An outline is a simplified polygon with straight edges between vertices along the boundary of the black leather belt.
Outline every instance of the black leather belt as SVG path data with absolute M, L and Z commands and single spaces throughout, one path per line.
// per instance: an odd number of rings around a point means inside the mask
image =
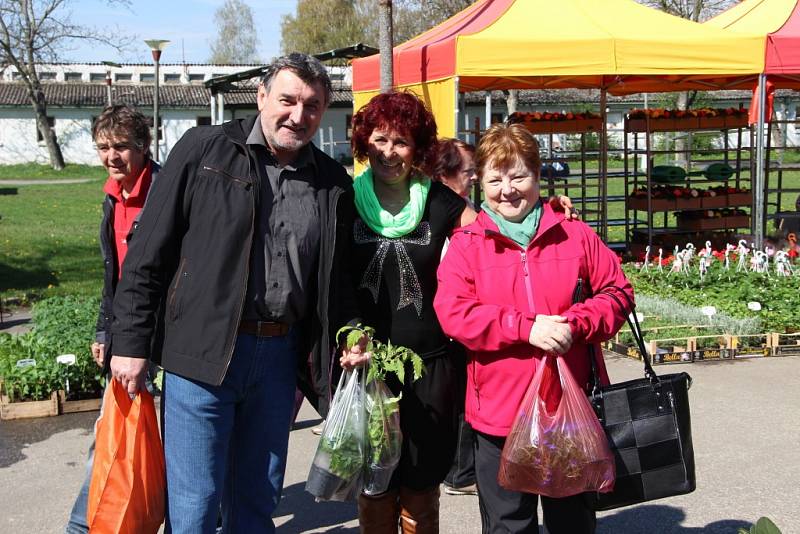
M 288 333 L 290 328 L 289 325 L 283 323 L 270 321 L 245 321 L 240 322 L 238 332 L 241 333 L 253 335 L 260 337 L 271 337 L 284 336 Z

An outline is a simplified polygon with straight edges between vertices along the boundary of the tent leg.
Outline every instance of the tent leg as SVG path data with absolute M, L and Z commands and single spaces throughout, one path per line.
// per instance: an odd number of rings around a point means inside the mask
M 488 129 L 491 124 L 492 106 L 492 98 L 491 91 L 487 91 L 485 98 L 485 119 L 484 132 Z
M 759 74 L 758 97 L 759 112 L 758 115 L 756 137 L 756 165 L 753 197 L 752 222 L 753 226 L 754 242 L 758 249 L 763 248 L 764 230 L 764 214 L 763 214 L 765 199 L 764 198 L 764 129 L 766 109 L 766 74 Z
M 608 219 L 607 194 L 608 190 L 607 163 L 607 114 L 606 110 L 607 104 L 607 92 L 604 86 L 600 93 L 600 104 L 601 126 L 599 145 L 600 146 L 598 166 L 601 184 L 600 203 L 600 219 L 599 234 L 603 241 L 608 242 Z

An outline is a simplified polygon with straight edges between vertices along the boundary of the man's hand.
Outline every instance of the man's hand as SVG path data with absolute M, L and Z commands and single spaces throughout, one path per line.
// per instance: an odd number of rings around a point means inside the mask
M 563 354 L 569 350 L 573 342 L 572 337 L 571 330 L 566 318 L 556 315 L 537 315 L 529 336 L 529 343 L 534 346 L 548 353 Z
M 127 391 L 131 398 L 135 397 L 137 392 L 145 387 L 145 379 L 148 368 L 149 360 L 145 358 L 137 358 L 112 355 L 110 367 L 112 377 L 118 380 Z
M 368 336 L 365 335 L 361 337 L 358 343 L 349 349 L 344 348 L 341 352 L 340 365 L 345 370 L 349 370 L 363 365 L 371 358 L 371 353 L 366 351 L 366 347 L 369 340 Z
M 573 205 L 570 198 L 564 195 L 556 195 L 550 198 L 549 202 L 552 209 L 557 212 L 564 212 L 567 220 L 579 219 L 579 211 Z
M 105 346 L 103 343 L 95 342 L 91 346 L 91 350 L 92 356 L 94 360 L 99 367 L 103 367 L 104 362 Z

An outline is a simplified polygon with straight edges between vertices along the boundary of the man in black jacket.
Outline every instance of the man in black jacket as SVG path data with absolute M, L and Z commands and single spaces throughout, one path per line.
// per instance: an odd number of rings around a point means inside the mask
M 213 532 L 221 501 L 224 532 L 273 532 L 272 515 L 281 494 L 298 369 L 298 385 L 322 413 L 326 413 L 333 335 L 338 327 L 357 317 L 348 266 L 353 212 L 351 180 L 342 167 L 310 144 L 332 95 L 327 71 L 317 60 L 302 54 L 290 54 L 269 64 L 258 90 L 258 116 L 188 131 L 173 149 L 150 196 L 128 255 L 114 302 L 111 372 L 133 395 L 141 386 L 155 328 L 158 304 L 165 295 L 165 330 L 161 364 L 165 368 L 163 417 L 168 496 L 166 532 Z

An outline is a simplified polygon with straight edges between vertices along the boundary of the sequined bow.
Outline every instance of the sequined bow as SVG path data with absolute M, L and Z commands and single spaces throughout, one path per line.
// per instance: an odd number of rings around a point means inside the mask
M 366 269 L 360 283 L 359 288 L 364 288 L 370 291 L 377 304 L 380 284 L 383 274 L 383 265 L 389 250 L 393 245 L 398 263 L 400 274 L 400 296 L 397 311 L 413 303 L 419 317 L 422 310 L 422 294 L 419 280 L 404 244 L 423 245 L 431 244 L 431 230 L 428 222 L 423 222 L 408 235 L 398 238 L 389 238 L 376 234 L 361 220 L 357 219 L 354 225 L 354 239 L 356 244 L 378 243 L 378 245 L 374 255 Z

